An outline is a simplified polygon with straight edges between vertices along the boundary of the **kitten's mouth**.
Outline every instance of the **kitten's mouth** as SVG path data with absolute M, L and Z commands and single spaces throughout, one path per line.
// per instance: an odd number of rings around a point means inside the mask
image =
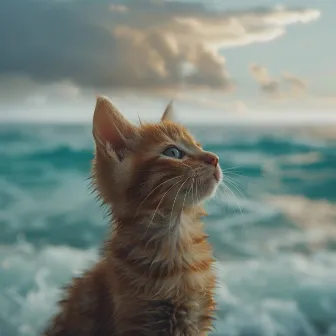
M 216 181 L 219 182 L 220 182 L 220 181 L 222 178 L 222 173 L 220 168 L 219 167 L 218 165 L 215 169 L 215 171 L 213 175 Z

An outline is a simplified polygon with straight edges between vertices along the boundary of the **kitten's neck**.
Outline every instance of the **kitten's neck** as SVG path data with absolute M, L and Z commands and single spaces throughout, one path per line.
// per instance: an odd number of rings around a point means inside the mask
M 137 246 L 152 252 L 169 247 L 170 251 L 181 252 L 192 245 L 195 240 L 201 236 L 205 237 L 203 225 L 199 219 L 207 214 L 199 204 L 193 207 L 188 207 L 179 212 L 172 213 L 170 209 L 164 209 L 153 211 L 144 212 L 141 214 L 127 214 L 120 216 L 114 216 L 114 228 L 112 236 L 113 241 L 120 245 L 127 246 L 132 250 L 132 246 Z

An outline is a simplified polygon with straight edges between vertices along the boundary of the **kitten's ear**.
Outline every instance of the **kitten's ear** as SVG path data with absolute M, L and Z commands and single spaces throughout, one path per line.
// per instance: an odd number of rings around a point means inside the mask
M 167 106 L 165 110 L 161 119 L 161 121 L 173 121 L 174 117 L 173 105 L 173 101 L 170 101 L 170 102 Z
M 120 161 L 121 160 L 124 152 L 128 149 L 128 142 L 135 139 L 137 134 L 137 129 L 123 117 L 123 115 L 117 110 L 109 99 L 103 96 L 98 96 L 97 99 L 93 119 L 93 134 L 98 147 L 106 152 L 111 154 L 111 149 Z

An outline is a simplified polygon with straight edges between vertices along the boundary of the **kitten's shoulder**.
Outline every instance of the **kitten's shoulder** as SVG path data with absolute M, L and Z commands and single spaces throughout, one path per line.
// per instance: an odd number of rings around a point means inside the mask
M 68 335 L 75 336 L 86 336 L 106 334 L 113 335 L 113 326 L 111 322 L 111 316 L 113 316 L 113 308 L 107 281 L 107 266 L 105 262 L 101 261 L 81 276 L 73 278 L 71 284 L 64 289 L 63 297 L 59 302 L 59 312 L 51 322 L 44 334 L 46 336 L 64 336 Z

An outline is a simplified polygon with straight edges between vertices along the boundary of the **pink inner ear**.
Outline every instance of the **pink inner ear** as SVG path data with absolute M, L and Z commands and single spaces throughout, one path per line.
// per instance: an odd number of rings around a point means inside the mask
M 122 132 L 113 121 L 111 117 L 105 114 L 105 118 L 100 118 L 96 121 L 98 121 L 95 126 L 99 137 L 102 142 L 106 145 L 107 144 L 116 152 L 120 151 L 125 148 L 125 137 L 126 136 L 122 135 L 128 132 Z
M 95 132 L 100 140 L 105 147 L 108 143 L 108 146 L 116 152 L 119 152 L 126 148 L 125 139 L 131 136 L 134 132 L 134 128 L 116 109 L 109 100 L 105 99 L 98 98 L 94 115 L 93 125 Z
M 123 137 L 120 132 L 114 125 L 114 127 L 110 124 L 106 123 L 102 125 L 99 131 L 101 137 L 105 142 L 110 144 L 110 145 L 114 151 L 118 151 L 125 147 L 125 142 Z

